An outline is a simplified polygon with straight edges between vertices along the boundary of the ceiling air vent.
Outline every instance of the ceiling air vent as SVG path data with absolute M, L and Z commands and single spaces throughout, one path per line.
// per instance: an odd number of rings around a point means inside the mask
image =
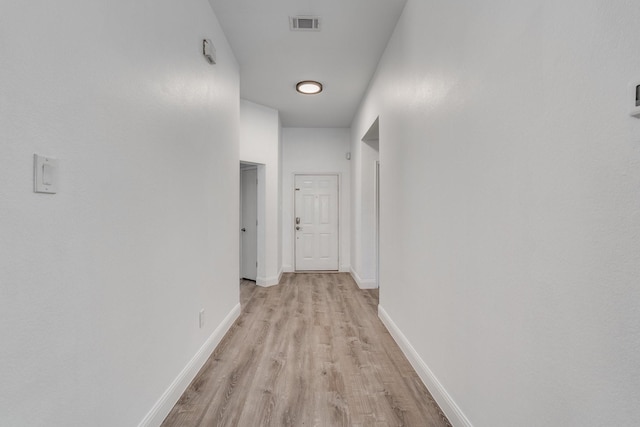
M 316 16 L 295 16 L 290 18 L 290 29 L 293 31 L 320 31 L 320 17 Z

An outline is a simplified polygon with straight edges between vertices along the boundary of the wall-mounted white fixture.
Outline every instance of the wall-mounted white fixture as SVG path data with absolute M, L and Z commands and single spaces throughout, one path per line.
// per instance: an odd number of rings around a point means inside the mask
M 211 64 L 215 64 L 216 62 L 216 50 L 212 42 L 208 39 L 204 39 L 202 48 L 203 54 L 206 60 Z
M 345 156 L 346 160 L 351 160 L 351 152 L 347 152 Z
M 55 194 L 58 189 L 58 161 L 59 160 L 34 154 L 34 192 L 39 193 L 46 193 Z
M 308 80 L 304 80 L 306 81 L 301 81 L 296 84 L 296 91 L 303 94 L 317 94 L 323 91 L 323 85 L 316 81 Z
M 631 107 L 630 111 L 630 115 L 637 118 L 640 118 L 640 81 L 635 81 L 630 84 L 628 89 L 630 96 L 629 98 Z

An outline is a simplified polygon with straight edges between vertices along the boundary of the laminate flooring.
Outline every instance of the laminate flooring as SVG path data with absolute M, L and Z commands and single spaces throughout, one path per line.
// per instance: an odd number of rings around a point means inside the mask
M 268 288 L 257 287 L 253 282 L 243 281 L 241 285 L 242 314 L 231 328 L 163 423 L 162 427 L 229 426 L 249 427 L 260 426 L 374 426 L 451 426 L 377 316 L 378 290 L 360 290 L 348 273 L 284 274 L 280 285 Z

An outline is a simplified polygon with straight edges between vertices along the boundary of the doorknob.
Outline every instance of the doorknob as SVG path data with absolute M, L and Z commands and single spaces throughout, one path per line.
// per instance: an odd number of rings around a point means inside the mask
M 297 231 L 301 230 L 301 227 L 300 226 L 296 226 L 296 230 L 299 230 Z
M 295 224 L 300 224 L 300 217 L 296 217 L 295 222 L 297 223 Z
M 246 228 L 242 228 L 241 230 L 242 232 L 246 232 Z

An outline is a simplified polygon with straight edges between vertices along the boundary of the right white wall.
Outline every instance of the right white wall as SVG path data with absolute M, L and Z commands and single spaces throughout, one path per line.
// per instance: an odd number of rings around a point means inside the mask
M 640 79 L 640 9 L 634 1 L 515 2 L 496 0 L 490 2 L 409 0 L 352 127 L 352 152 L 356 161 L 362 137 L 376 117 L 380 116 L 381 214 L 380 314 L 455 425 L 496 426 L 569 425 L 573 426 L 634 425 L 640 417 L 640 228 L 640 120 L 629 116 L 631 81 Z

